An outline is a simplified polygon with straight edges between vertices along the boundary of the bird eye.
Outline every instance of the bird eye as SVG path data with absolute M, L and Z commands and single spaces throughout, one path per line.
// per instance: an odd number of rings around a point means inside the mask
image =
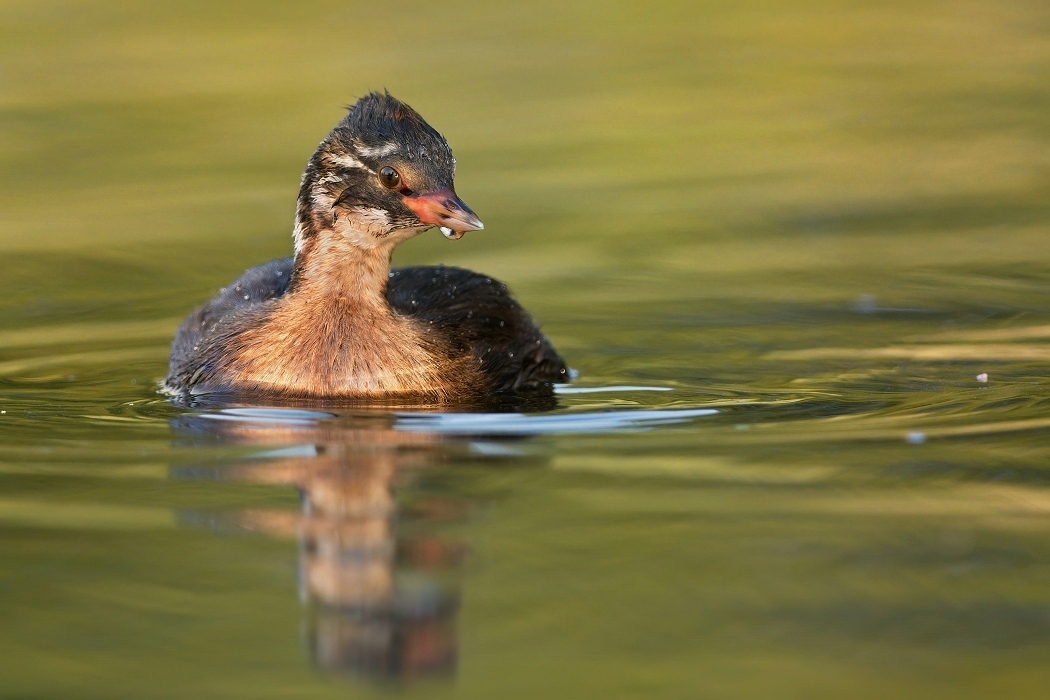
M 398 189 L 401 185 L 401 178 L 398 172 L 393 168 L 389 166 L 385 166 L 379 170 L 379 178 L 384 187 L 391 189 Z

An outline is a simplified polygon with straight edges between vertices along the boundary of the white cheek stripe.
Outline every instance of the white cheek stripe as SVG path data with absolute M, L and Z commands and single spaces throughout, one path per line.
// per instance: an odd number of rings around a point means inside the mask
M 353 211 L 352 215 L 360 225 L 371 233 L 378 234 L 384 234 L 389 230 L 390 220 L 387 212 L 381 209 L 373 208 L 361 208 Z
M 304 241 L 303 240 L 303 227 L 297 216 L 293 229 L 293 239 L 294 253 L 297 258 L 300 255 Z
M 370 173 L 375 174 L 373 170 L 353 156 L 349 155 L 339 155 L 331 158 L 331 162 L 340 166 L 352 169 L 359 169 L 364 170 Z
M 388 143 L 380 146 L 372 147 L 361 145 L 357 145 L 357 151 L 363 156 L 371 158 L 378 158 L 390 155 L 398 150 L 398 145 L 394 143 Z

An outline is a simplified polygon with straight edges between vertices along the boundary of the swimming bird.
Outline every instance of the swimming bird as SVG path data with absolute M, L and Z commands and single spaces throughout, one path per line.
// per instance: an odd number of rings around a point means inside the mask
M 399 244 L 435 226 L 453 241 L 484 226 L 454 190 L 455 159 L 446 140 L 412 108 L 388 94 L 372 93 L 358 100 L 313 153 L 302 176 L 293 228 L 294 256 L 251 268 L 185 320 L 175 335 L 164 391 L 184 399 L 207 394 L 230 394 L 249 397 L 311 397 L 341 399 L 412 397 L 427 401 L 448 402 L 498 393 L 549 392 L 551 384 L 569 381 L 567 365 L 504 284 L 488 276 L 449 266 L 390 269 L 391 254 Z

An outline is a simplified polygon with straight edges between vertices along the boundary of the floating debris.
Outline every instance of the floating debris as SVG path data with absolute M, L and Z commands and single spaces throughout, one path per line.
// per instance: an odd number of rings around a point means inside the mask
M 988 373 L 979 373 L 975 378 L 977 382 L 982 383 L 988 383 Z

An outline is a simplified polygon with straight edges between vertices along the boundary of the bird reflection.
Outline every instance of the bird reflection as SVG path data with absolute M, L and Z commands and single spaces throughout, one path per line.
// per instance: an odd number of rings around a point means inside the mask
M 454 569 L 464 559 L 465 545 L 429 534 L 436 524 L 467 515 L 471 504 L 448 499 L 425 498 L 415 485 L 422 471 L 440 462 L 464 456 L 465 444 L 433 434 L 396 432 L 388 419 L 298 419 L 298 412 L 289 412 L 290 419 L 262 420 L 218 414 L 204 414 L 179 418 L 174 427 L 185 441 L 266 447 L 263 451 L 211 469 L 177 468 L 176 477 L 188 478 L 208 477 L 254 484 L 286 485 L 300 490 L 301 510 L 253 509 L 222 516 L 222 524 L 281 538 L 296 539 L 299 544 L 299 582 L 308 646 L 317 665 L 322 669 L 381 678 L 408 678 L 453 672 L 457 659 L 455 619 L 459 596 Z

